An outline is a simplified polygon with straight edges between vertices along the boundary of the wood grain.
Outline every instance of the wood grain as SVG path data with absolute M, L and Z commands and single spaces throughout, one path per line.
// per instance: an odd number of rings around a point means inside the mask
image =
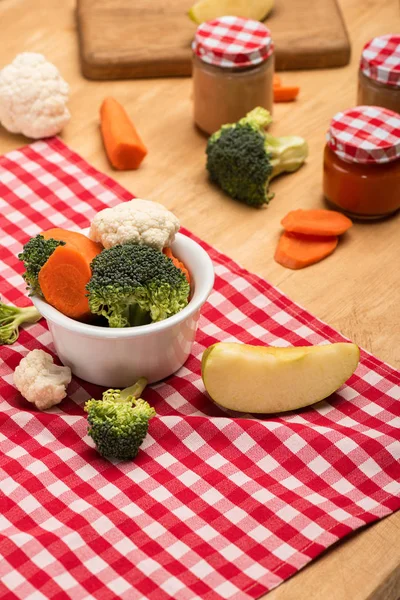
M 77 14 L 82 72 L 88 79 L 128 79 L 140 77 L 171 76 L 189 75 L 191 71 L 191 43 L 197 26 L 188 18 L 187 13 L 194 0 L 114 0 L 77 0 Z M 348 63 L 350 56 L 350 44 L 340 11 L 335 0 L 275 0 L 275 6 L 266 23 L 271 29 L 275 46 L 277 70 L 342 66 Z
M 81 75 L 77 44 L 74 0 L 59 2 L 52 0 L 2 0 L 0 4 L 0 22 L 2 26 L 0 65 L 7 64 L 21 51 L 41 51 L 58 66 L 71 87 L 70 109 L 73 117 L 62 136 L 63 140 L 97 168 L 107 173 L 138 196 L 160 201 L 177 214 L 183 225 L 252 271 L 257 273 L 279 288 L 293 300 L 389 364 L 400 368 L 399 325 L 400 321 L 399 216 L 378 223 L 356 224 L 344 237 L 334 254 L 315 266 L 299 271 L 290 271 L 275 263 L 272 257 L 280 230 L 280 220 L 290 209 L 324 206 L 321 191 L 323 150 L 326 129 L 334 113 L 355 104 L 357 65 L 362 45 L 372 37 L 399 29 L 400 19 L 398 0 L 341 0 L 341 6 L 353 45 L 352 61 L 346 68 L 281 74 L 286 85 L 299 84 L 302 89 L 297 103 L 275 106 L 273 131 L 282 135 L 293 133 L 304 136 L 309 142 L 310 154 L 307 164 L 298 173 L 278 179 L 271 184 L 276 196 L 267 209 L 254 210 L 233 201 L 209 184 L 204 167 L 205 140 L 193 126 L 191 111 L 191 79 L 171 79 L 95 82 L 85 80 Z M 398 600 L 400 593 L 400 511 L 344 541 L 267 596 L 267 600 Z M 138 172 L 114 172 L 108 163 L 103 150 L 99 129 L 98 109 L 105 95 L 113 95 L 125 105 L 149 149 L 149 153 Z M 29 142 L 24 137 L 9 134 L 0 127 L 0 152 L 4 153 Z
M 336 0 L 275 0 L 275 7 L 265 23 L 271 30 L 276 49 L 276 70 L 314 69 L 319 68 L 340 67 L 348 64 L 350 57 L 350 44 L 343 18 Z

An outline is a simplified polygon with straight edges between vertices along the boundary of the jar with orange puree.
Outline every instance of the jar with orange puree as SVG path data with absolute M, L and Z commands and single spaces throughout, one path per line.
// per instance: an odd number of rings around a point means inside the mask
M 257 106 L 264 107 L 272 113 L 274 61 L 273 44 L 269 30 L 261 22 L 232 16 L 225 16 L 202 24 L 198 27 L 193 44 L 193 85 L 194 121 L 200 129 L 209 134 L 215 132 L 224 124 L 236 122 Z
M 327 142 L 324 153 L 323 190 L 327 201 L 350 216 L 366 219 L 375 219 L 387 216 L 397 211 L 400 207 L 400 114 L 377 106 L 359 106 L 334 115 L 327 136 Z

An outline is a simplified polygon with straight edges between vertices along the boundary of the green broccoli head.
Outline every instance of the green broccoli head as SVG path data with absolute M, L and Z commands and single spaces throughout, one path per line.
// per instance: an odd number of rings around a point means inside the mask
M 108 319 L 110 327 L 118 327 L 133 326 L 150 322 L 160 321 L 179 312 L 187 305 L 190 287 L 183 272 L 174 265 L 171 259 L 167 258 L 160 250 L 144 245 L 127 243 L 104 250 L 91 262 L 92 276 L 87 286 L 89 305 L 92 313 L 102 315 Z
M 208 143 L 207 150 L 207 168 L 210 174 L 211 180 L 218 184 L 228 195 L 249 205 L 257 207 L 269 202 L 270 198 L 267 192 L 267 184 L 272 174 L 272 167 L 265 151 L 263 135 L 248 124 L 247 125 L 235 126 L 223 129 L 217 139 Z
M 118 390 L 110 389 L 103 393 L 102 400 L 91 399 L 85 403 L 85 410 L 88 414 L 88 433 L 95 442 L 98 452 L 104 457 L 109 459 L 124 460 L 133 459 L 138 453 L 140 447 L 148 431 L 149 421 L 156 414 L 154 409 L 144 400 Z M 130 391 L 129 387 L 126 392 Z
M 210 137 L 207 146 L 207 167 L 211 180 L 218 184 L 228 195 L 249 205 L 257 207 L 267 204 L 274 197 L 269 191 L 269 184 L 272 178 L 285 171 L 292 172 L 299 168 L 306 158 L 308 153 L 307 144 L 304 139 L 297 136 L 282 137 L 278 138 L 266 133 L 264 128 L 272 122 L 270 114 L 267 110 L 257 107 L 236 123 L 225 125 Z
M 41 291 L 38 280 L 39 272 L 40 270 L 57 247 L 61 245 L 65 245 L 65 242 L 53 239 L 45 239 L 40 233 L 38 235 L 32 238 L 23 246 L 23 250 L 17 257 L 23 262 L 26 270 L 23 276 L 28 285 L 29 295 L 41 295 Z

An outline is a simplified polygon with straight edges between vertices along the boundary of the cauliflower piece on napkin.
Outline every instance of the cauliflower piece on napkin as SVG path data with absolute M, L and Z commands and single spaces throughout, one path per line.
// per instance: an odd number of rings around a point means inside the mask
M 14 372 L 14 383 L 19 392 L 25 397 L 27 401 L 34 404 L 40 410 L 46 410 L 59 403 L 67 395 L 66 390 L 67 385 L 71 382 L 72 375 L 69 367 L 62 367 L 54 364 L 52 356 L 42 350 L 36 349 L 29 352 L 20 362 Z

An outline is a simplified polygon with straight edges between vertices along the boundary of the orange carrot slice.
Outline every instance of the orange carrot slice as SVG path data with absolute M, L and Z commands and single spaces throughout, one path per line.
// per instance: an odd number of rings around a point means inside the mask
M 135 127 L 121 104 L 111 97 L 107 97 L 103 102 L 100 109 L 101 125 L 101 130 L 104 144 L 107 155 L 113 167 L 118 170 L 126 170 L 137 169 L 148 152 L 140 137 Z
M 63 241 L 69 246 L 73 247 L 79 251 L 84 253 L 90 261 L 104 249 L 101 244 L 93 241 L 83 234 L 79 232 L 76 232 L 59 228 L 54 228 L 41 232 L 41 234 L 46 240 L 51 238 L 56 240 Z
M 77 320 L 84 320 L 89 318 L 91 314 L 88 301 L 86 287 L 92 275 L 90 265 L 92 258 L 91 254 L 86 254 L 69 245 L 57 247 L 53 253 L 40 270 L 38 280 L 44 297 L 48 303 L 65 315 Z
M 273 90 L 274 102 L 287 102 L 294 101 L 298 95 L 300 90 L 299 86 L 285 87 L 282 86 L 278 87 L 274 87 Z
M 340 235 L 347 231 L 353 224 L 351 220 L 340 212 L 322 209 L 312 209 L 308 210 L 298 209 L 288 213 L 280 222 L 286 231 L 296 233 L 319 236 L 335 236 Z
M 281 236 L 274 257 L 275 261 L 285 267 L 292 269 L 299 269 L 306 267 L 322 260 L 334 251 L 338 242 L 338 237 L 334 236 L 330 237 L 306 236 L 285 232 Z
M 173 255 L 172 251 L 170 247 L 167 247 L 163 249 L 163 253 L 169 258 L 171 259 L 176 267 L 183 271 L 189 284 L 190 284 L 190 277 L 189 272 L 183 263 Z

